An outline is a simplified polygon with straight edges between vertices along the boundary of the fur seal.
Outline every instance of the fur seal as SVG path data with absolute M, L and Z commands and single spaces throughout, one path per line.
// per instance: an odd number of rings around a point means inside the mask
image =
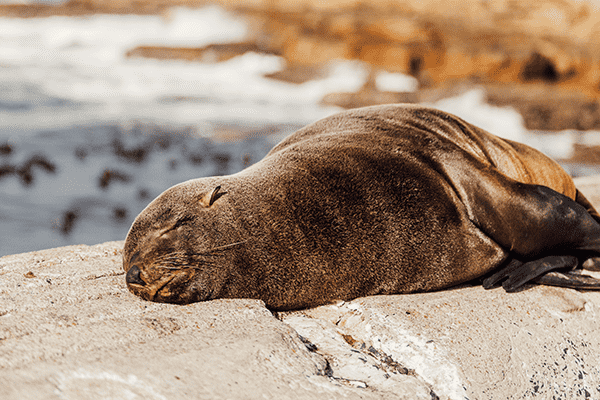
M 494 136 L 448 113 L 416 105 L 387 105 L 352 110 L 328 117 L 297 131 L 275 146 L 261 161 L 233 175 L 194 179 L 171 187 L 156 198 L 134 220 L 126 239 L 122 258 L 129 290 L 147 300 L 182 304 L 219 298 L 253 298 L 263 300 L 267 307 L 276 311 L 303 308 L 370 295 L 407 293 L 439 290 L 485 276 L 484 287 L 490 287 L 503 281 L 504 288 L 512 292 L 528 281 L 579 288 L 600 288 L 600 280 L 569 272 L 579 266 L 596 268 L 592 257 L 600 256 L 600 215 L 576 188 L 571 178 L 557 163 L 530 147 Z

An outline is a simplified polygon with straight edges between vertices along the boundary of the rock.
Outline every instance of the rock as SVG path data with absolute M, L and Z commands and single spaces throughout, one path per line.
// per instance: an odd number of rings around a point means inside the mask
M 600 58 L 599 54 L 600 18 L 589 1 L 525 0 L 518 3 L 504 0 L 471 0 L 462 2 L 397 0 L 371 0 L 366 2 L 354 0 L 319 1 L 313 0 L 213 0 L 219 4 L 246 15 L 253 24 L 251 38 L 259 48 L 265 47 L 284 56 L 289 63 L 307 65 L 321 64 L 334 58 L 359 59 L 391 71 L 408 73 L 418 76 L 426 70 L 424 78 L 430 84 L 440 84 L 455 79 L 483 78 L 492 82 L 511 82 L 521 84 L 539 81 L 581 93 L 590 98 L 598 96 L 600 89 Z M 168 14 L 168 8 L 176 6 L 201 7 L 208 3 L 204 0 L 72 0 L 58 5 L 36 4 L 0 5 L 0 15 L 19 17 L 42 17 L 52 15 L 82 15 L 94 13 L 113 13 Z M 172 50 L 139 48 L 131 51 L 136 54 L 161 57 Z M 181 58 L 195 58 L 202 49 L 181 49 Z
M 271 49 L 261 47 L 255 43 L 251 42 L 242 42 L 238 43 L 213 44 L 198 48 L 166 47 L 168 46 L 138 46 L 126 52 L 126 57 L 142 57 L 160 59 L 182 59 L 187 61 L 220 62 L 226 61 L 234 57 L 250 52 L 257 52 L 265 54 L 277 54 L 277 52 Z
M 296 313 L 302 316 L 287 316 L 284 320 L 319 348 L 325 343 L 324 349 L 330 349 L 332 338 L 322 339 L 324 329 L 337 333 L 337 345 L 360 350 L 359 358 L 375 353 L 409 370 L 418 382 L 425 382 L 439 398 L 461 399 L 502 398 L 512 395 L 516 398 L 527 398 L 535 396 L 575 398 L 594 393 L 600 382 L 600 372 L 594 364 L 600 349 L 595 332 L 600 303 L 597 293 L 586 293 L 544 286 L 532 286 L 511 296 L 500 287 L 486 292 L 481 286 L 465 286 L 454 290 L 423 294 L 396 296 L 379 296 L 355 300 L 338 307 L 337 315 L 325 314 L 321 308 Z M 343 366 L 351 365 L 347 355 L 338 349 L 328 355 Z M 362 378 L 369 387 L 375 386 L 376 374 L 369 375 L 365 372 Z M 314 325 L 313 319 L 321 320 L 321 326 Z
M 501 287 L 486 291 L 478 284 L 433 293 L 371 297 L 299 311 L 273 314 L 259 300 L 218 300 L 184 306 L 146 302 L 127 292 L 121 261 L 122 240 L 93 246 L 80 245 L 0 257 L 0 398 L 5 399 L 126 399 L 208 398 L 327 399 L 457 399 L 557 397 L 578 398 L 598 396 L 600 369 L 596 366 L 600 351 L 599 293 L 532 285 L 517 293 L 506 293 Z M 576 179 L 578 186 L 593 203 L 600 204 L 600 176 Z
M 552 89 L 546 85 L 537 83 L 528 85 L 527 89 L 513 85 L 486 85 L 487 100 L 490 104 L 498 106 L 510 106 L 516 109 L 523 117 L 525 128 L 532 130 L 558 131 L 567 129 L 588 130 L 600 130 L 600 102 L 596 99 L 590 99 L 578 92 Z
M 494 81 L 508 79 L 522 83 L 537 79 L 561 85 L 578 80 L 578 89 L 590 97 L 598 91 L 596 74 L 590 75 L 589 70 L 598 71 L 597 55 L 598 17 L 586 2 L 571 1 L 561 2 L 529 0 L 521 3 L 508 3 L 503 0 L 486 1 L 476 0 L 458 2 L 396 0 L 360 2 L 355 1 L 317 2 L 309 0 L 254 2 L 235 2 L 220 0 L 223 5 L 252 14 L 258 22 L 260 37 L 283 46 L 282 51 L 288 61 L 313 64 L 321 62 L 321 58 L 314 58 L 315 53 L 303 50 L 307 43 L 322 42 L 325 49 L 344 49 L 328 53 L 343 58 L 357 58 L 393 71 L 411 73 L 411 64 L 420 59 L 422 70 L 429 70 L 430 78 L 437 84 L 456 77 L 465 78 L 479 76 Z M 543 61 L 541 74 L 535 74 L 539 59 Z M 548 68 L 554 72 L 549 75 L 544 72 Z
M 73 246 L 0 258 L 0 272 L 4 281 L 0 295 L 0 399 L 76 399 L 121 398 L 125 399 L 206 398 L 295 398 L 334 398 L 335 394 L 358 398 L 351 387 L 340 385 L 327 376 L 327 362 L 324 357 L 310 351 L 292 328 L 273 317 L 259 300 L 225 300 L 182 307 L 144 302 L 130 294 L 125 287 L 121 261 L 122 242 L 113 242 L 94 246 Z
M 505 85 L 518 95 L 510 97 L 489 95 L 491 103 L 513 106 L 520 111 L 527 128 L 536 130 L 599 129 L 598 99 L 600 91 L 600 15 L 595 10 L 593 2 L 576 0 L 525 0 L 518 2 L 503 0 L 472 0 L 457 2 L 434 0 L 333 0 L 212 0 L 220 5 L 245 16 L 250 26 L 248 39 L 241 43 L 211 45 L 199 48 L 182 48 L 141 45 L 126 52 L 128 56 L 177 59 L 205 62 L 219 62 L 250 51 L 281 55 L 288 65 L 285 73 L 273 77 L 291 82 L 303 82 L 306 78 L 305 71 L 325 69 L 329 61 L 337 59 L 360 60 L 378 70 L 408 74 L 419 79 L 421 90 L 435 89 L 472 82 L 492 91 L 499 85 Z M 0 16 L 23 17 L 44 17 L 52 15 L 78 16 L 96 13 L 163 14 L 168 21 L 169 9 L 176 6 L 199 7 L 208 5 L 208 0 L 72 0 L 57 5 L 41 4 L 0 4 Z M 347 101 L 334 93 L 323 101 L 327 104 L 337 104 L 347 107 L 398 101 L 415 101 L 412 97 L 387 93 L 357 93 Z

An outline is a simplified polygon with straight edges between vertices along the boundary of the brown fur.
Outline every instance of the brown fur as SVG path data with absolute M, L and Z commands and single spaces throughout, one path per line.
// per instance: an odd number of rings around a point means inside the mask
M 128 274 L 129 290 L 149 300 L 183 303 L 220 298 L 261 298 L 271 309 L 293 309 L 319 305 L 337 299 L 349 300 L 360 296 L 438 290 L 477 278 L 500 266 L 511 253 L 525 258 L 545 254 L 578 238 L 554 239 L 554 226 L 562 223 L 548 206 L 556 196 L 577 200 L 596 218 L 596 212 L 576 189 L 570 177 L 556 163 L 528 146 L 500 139 L 449 114 L 420 106 L 392 105 L 347 111 L 309 125 L 285 139 L 258 163 L 234 175 L 190 180 L 166 190 L 137 217 L 128 234 L 124 251 L 124 270 L 137 267 Z

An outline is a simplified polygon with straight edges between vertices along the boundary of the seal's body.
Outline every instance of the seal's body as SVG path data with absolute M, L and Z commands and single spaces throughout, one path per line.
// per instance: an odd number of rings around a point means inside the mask
M 149 300 L 183 303 L 220 298 L 261 298 L 272 309 L 296 309 L 369 295 L 431 291 L 450 287 L 501 269 L 485 283 L 488 287 L 508 277 L 504 286 L 512 291 L 533 278 L 544 283 L 595 288 L 596 280 L 547 271 L 575 267 L 589 257 L 600 256 L 600 217 L 561 167 L 539 152 L 524 145 L 496 137 L 447 113 L 419 106 L 391 105 L 351 110 L 314 123 L 289 136 L 258 163 L 234 175 L 190 180 L 166 190 L 136 218 L 127 236 L 123 256 L 129 290 Z

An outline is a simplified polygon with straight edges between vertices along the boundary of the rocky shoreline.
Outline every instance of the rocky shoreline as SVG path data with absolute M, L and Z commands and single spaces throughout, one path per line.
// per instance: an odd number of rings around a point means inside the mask
M 0 257 L 0 398 L 5 399 L 168 399 L 261 399 L 345 398 L 354 399 L 478 399 L 551 397 L 592 398 L 600 392 L 598 321 L 600 293 L 531 285 L 514 294 L 498 288 L 486 291 L 476 284 L 433 293 L 362 298 L 302 311 L 273 313 L 256 300 L 220 300 L 183 306 L 145 302 L 127 291 L 121 262 L 122 240 L 93 246 L 79 245 Z M 247 52 L 277 54 L 287 61 L 287 69 L 266 76 L 298 84 L 326 74 L 326 64 L 331 58 L 357 59 L 371 66 L 371 79 L 356 93 L 328 93 L 322 102 L 347 108 L 393 102 L 432 102 L 483 86 L 489 103 L 518 109 L 530 130 L 594 129 L 600 128 L 600 70 L 596 14 L 586 2 L 472 0 L 460 3 L 374 0 L 367 5 L 357 0 L 318 1 L 308 0 L 222 0 L 217 3 L 245 16 L 253 27 L 246 41 L 193 48 L 161 47 L 143 44 L 127 50 L 127 56 L 210 63 L 224 61 Z M 216 2 L 184 0 L 79 0 L 57 5 L 0 5 L 0 17 L 29 18 L 88 15 L 97 13 L 161 15 L 167 19 L 173 6 L 199 7 Z M 411 74 L 420 84 L 415 92 L 380 91 L 373 79 L 381 70 Z M 51 174 L 54 164 L 38 157 L 5 166 L 0 175 L 15 175 L 27 183 L 34 167 Z M 575 179 L 578 186 L 593 204 L 600 207 L 600 176 Z M 146 142 L 132 149 L 115 140 L 109 151 L 138 162 L 150 151 Z M 600 164 L 600 146 L 575 146 L 574 162 Z M 116 171 L 105 171 L 97 178 L 100 189 L 128 178 Z M 61 227 L 66 230 L 79 216 L 70 208 Z M 224 167 L 230 160 L 216 151 L 202 156 L 217 158 Z M 191 152 L 185 162 L 199 164 L 200 156 Z M 126 215 L 122 208 L 111 208 L 116 220 Z M 0 144 L 0 154 L 13 152 L 8 145 Z M 78 148 L 77 158 L 85 158 L 87 153 Z M 141 188 L 139 197 L 148 198 L 148 192 Z
M 370 297 L 294 312 L 271 313 L 260 300 L 218 300 L 182 306 L 147 302 L 127 292 L 121 260 L 122 240 L 91 246 L 79 245 L 1 257 L 0 268 L 3 284 L 0 293 L 0 389 L 1 399 L 195 399 L 200 398 L 223 399 L 431 399 L 564 398 L 594 398 L 600 389 L 600 371 L 596 362 L 600 354 L 599 323 L 600 292 L 531 285 L 516 293 L 506 293 L 501 287 L 485 291 L 478 283 L 433 293 Z M 597 207 L 600 202 L 600 176 L 576 179 L 577 185 Z

